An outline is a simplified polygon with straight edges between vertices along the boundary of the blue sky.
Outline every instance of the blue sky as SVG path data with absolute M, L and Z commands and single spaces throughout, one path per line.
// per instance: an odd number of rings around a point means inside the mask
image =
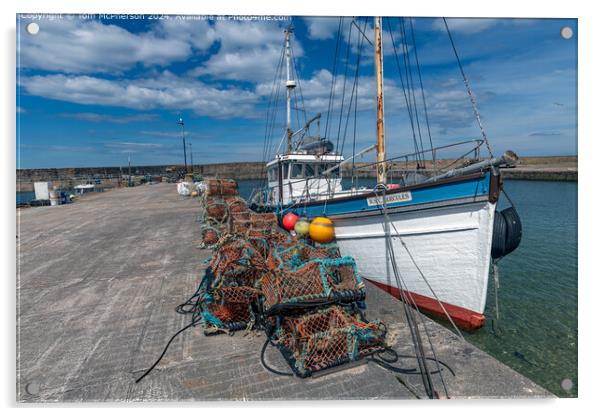
M 281 52 L 284 26 L 294 25 L 294 52 L 307 115 L 322 112 L 322 135 L 325 128 L 339 24 L 342 28 L 336 84 L 329 136 L 335 143 L 342 97 L 343 73 L 347 67 L 351 84 L 357 57 L 357 29 L 347 39 L 351 18 L 296 17 L 278 20 L 184 19 L 173 16 L 166 20 L 128 19 L 97 15 L 89 19 L 74 16 L 36 21 L 41 29 L 37 35 L 29 35 L 24 28 L 32 19 L 17 18 L 17 168 L 52 167 L 110 166 L 126 165 L 128 154 L 136 165 L 183 163 L 180 127 L 176 123 L 180 116 L 184 118 L 187 141 L 192 144 L 195 163 L 261 160 L 270 90 Z M 577 20 L 571 19 L 447 19 L 477 102 L 485 129 L 496 155 L 510 148 L 523 156 L 548 155 L 573 155 L 577 153 Z M 384 26 L 385 119 L 388 156 L 394 156 L 413 149 L 412 132 L 388 29 L 389 24 L 401 60 L 404 41 L 410 54 L 418 53 L 433 143 L 438 146 L 480 135 L 442 20 L 438 18 L 412 18 L 416 43 L 401 38 L 398 18 L 391 18 Z M 358 91 L 357 148 L 373 144 L 375 135 L 374 70 L 370 44 L 364 44 L 360 58 Z M 284 108 L 277 114 L 274 143 L 284 131 Z M 572 27 L 575 36 L 567 40 L 559 35 L 564 26 Z M 349 132 L 344 153 L 351 155 Z M 360 26 L 371 19 L 357 18 Z

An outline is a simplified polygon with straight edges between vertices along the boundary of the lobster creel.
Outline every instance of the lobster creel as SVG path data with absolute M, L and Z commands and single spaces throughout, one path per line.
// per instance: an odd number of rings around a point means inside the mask
M 243 330 L 263 329 L 273 343 L 277 345 L 296 375 L 306 377 L 318 371 L 355 360 L 385 349 L 386 326 L 379 321 L 366 322 L 359 310 L 364 307 L 365 287 L 352 257 L 341 257 L 336 243 L 320 244 L 293 236 L 281 228 L 275 213 L 255 213 L 248 208 L 246 202 L 238 196 L 238 187 L 235 181 L 220 179 L 207 179 L 207 192 L 201 197 L 201 247 L 214 250 L 204 276 L 195 295 L 176 309 L 182 313 L 193 313 L 193 323 L 202 322 L 206 335 Z
M 366 322 L 359 316 L 354 316 L 353 312 L 339 306 L 332 306 L 328 308 L 290 317 L 272 318 L 273 325 L 270 329 L 272 333 L 272 338 L 284 356 L 294 373 L 300 377 L 307 377 L 318 371 L 324 370 L 338 365 L 356 361 L 368 355 L 384 351 L 386 328 L 383 323 L 377 320 L 370 322 Z

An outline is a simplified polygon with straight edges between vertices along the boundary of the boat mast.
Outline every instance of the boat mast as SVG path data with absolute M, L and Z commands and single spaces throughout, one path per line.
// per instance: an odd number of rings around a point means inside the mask
M 285 31 L 285 47 L 286 57 L 287 79 L 286 83 L 287 91 L 287 154 L 291 153 L 292 149 L 292 139 L 291 118 L 291 97 L 293 89 L 296 87 L 296 82 L 291 79 L 291 61 L 290 38 L 290 33 L 292 32 L 292 28 L 286 28 Z
M 384 120 L 383 78 L 383 65 L 382 42 L 382 17 L 374 17 L 375 41 L 375 65 L 376 83 L 377 125 L 377 141 L 376 145 L 377 161 L 377 183 L 382 184 L 386 184 L 386 168 Z

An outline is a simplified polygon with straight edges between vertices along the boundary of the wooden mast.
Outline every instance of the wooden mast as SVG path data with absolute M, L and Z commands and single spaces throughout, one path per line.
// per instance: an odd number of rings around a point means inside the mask
M 382 42 L 382 17 L 374 17 L 375 41 L 375 69 L 376 81 L 377 127 L 377 141 L 376 145 L 377 161 L 377 183 L 382 184 L 386 184 L 386 168 L 384 120 L 383 78 L 383 65 Z

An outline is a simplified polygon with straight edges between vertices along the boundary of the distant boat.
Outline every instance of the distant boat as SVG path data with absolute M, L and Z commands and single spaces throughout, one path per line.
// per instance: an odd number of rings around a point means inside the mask
M 85 184 L 81 184 L 74 186 L 74 190 L 76 195 L 82 195 L 86 193 L 95 192 L 96 188 L 95 184 L 89 183 Z
M 507 152 L 500 158 L 480 159 L 480 148 L 487 142 L 485 138 L 419 151 L 421 156 L 457 146 L 469 145 L 475 157 L 467 164 L 430 176 L 424 168 L 400 183 L 387 183 L 387 166 L 393 159 L 386 159 L 385 152 L 381 30 L 382 19 L 374 18 L 377 117 L 376 144 L 347 159 L 333 149 L 332 143 L 319 135 L 309 135 L 310 125 L 320 121 L 319 114 L 294 133 L 291 127 L 291 96 L 298 83 L 292 77 L 290 30 L 285 31 L 284 54 L 286 58 L 287 127 L 285 134 L 287 149 L 267 163 L 267 186 L 252 196 L 251 207 L 259 211 L 275 211 L 281 215 L 292 210 L 309 219 L 326 215 L 334 221 L 336 238 L 341 254 L 353 257 L 362 276 L 395 296 L 401 296 L 391 264 L 393 260 L 403 279 L 402 288 L 405 295 L 410 296 L 420 309 L 444 318 L 448 315 L 460 326 L 466 329 L 480 328 L 485 321 L 484 312 L 492 257 L 499 258 L 514 250 L 520 242 L 520 221 L 514 208 L 496 213 L 496 205 L 503 187 L 498 166 L 514 164 L 517 158 L 513 152 Z M 377 187 L 342 190 L 339 170 L 352 160 L 376 148 Z M 419 156 L 413 153 L 395 158 L 401 160 Z

